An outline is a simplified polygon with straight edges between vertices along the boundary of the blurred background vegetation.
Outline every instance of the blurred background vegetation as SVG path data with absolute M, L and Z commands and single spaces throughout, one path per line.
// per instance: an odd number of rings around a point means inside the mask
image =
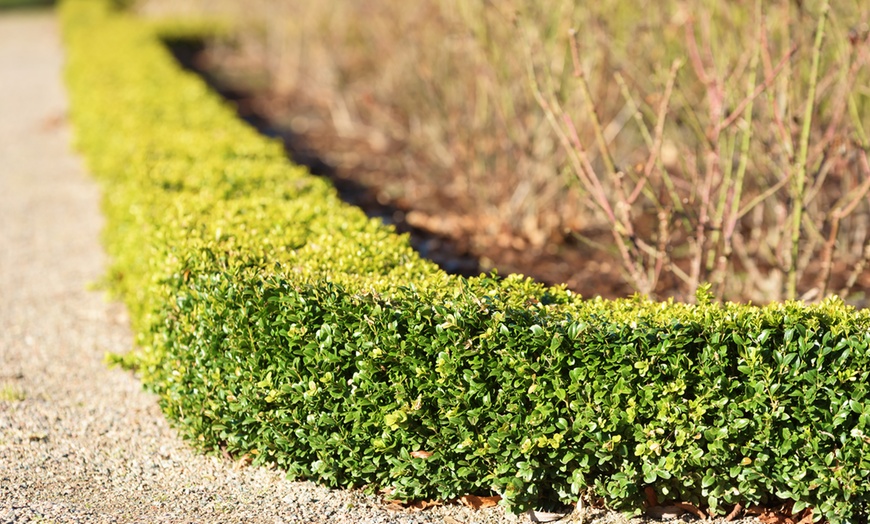
M 54 0 L 0 0 L 0 10 L 13 9 L 20 9 L 39 8 L 52 6 L 57 2 Z
M 135 9 L 144 14 L 220 15 L 233 21 L 234 32 L 207 45 L 213 66 L 225 76 L 269 92 L 274 116 L 300 135 L 318 124 L 312 118 L 281 112 L 280 104 L 299 99 L 322 108 L 333 134 L 361 145 L 361 151 L 380 158 L 373 170 L 381 200 L 410 203 L 413 221 L 439 233 L 464 236 L 483 258 L 501 251 L 563 258 L 574 278 L 568 284 L 586 295 L 619 293 L 627 290 L 690 301 L 706 282 L 718 298 L 762 302 L 792 298 L 815 300 L 834 292 L 861 306 L 870 287 L 870 162 L 870 7 L 862 0 L 697 0 L 598 0 L 418 0 L 410 3 L 388 0 L 138 0 Z M 625 286 L 596 288 L 609 274 Z M 351 165 L 364 162 L 348 153 Z

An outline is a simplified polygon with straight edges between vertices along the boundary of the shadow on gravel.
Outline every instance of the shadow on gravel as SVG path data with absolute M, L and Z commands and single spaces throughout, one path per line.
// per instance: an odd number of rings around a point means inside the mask
M 212 89 L 235 107 L 239 117 L 254 127 L 263 135 L 281 140 L 289 158 L 295 163 L 306 167 L 312 174 L 329 179 L 337 190 L 340 197 L 344 202 L 359 207 L 370 217 L 381 219 L 384 223 L 393 225 L 399 233 L 408 233 L 412 247 L 424 258 L 431 260 L 448 273 L 465 276 L 478 276 L 481 272 L 479 259 L 458 246 L 451 239 L 411 225 L 404 219 L 408 210 L 379 202 L 375 190 L 352 180 L 337 176 L 336 168 L 324 159 L 326 152 L 314 150 L 306 145 L 304 138 L 283 127 L 276 126 L 252 105 L 253 94 L 224 84 L 204 67 L 201 59 L 205 46 L 203 41 L 195 39 L 164 40 L 168 49 L 183 68 L 200 76 Z

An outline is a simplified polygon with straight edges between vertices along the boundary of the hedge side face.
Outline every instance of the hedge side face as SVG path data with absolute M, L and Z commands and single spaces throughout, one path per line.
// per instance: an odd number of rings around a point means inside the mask
M 719 512 L 736 503 L 761 503 L 776 497 L 811 506 L 835 523 L 866 518 L 870 499 L 870 316 L 832 299 L 814 306 L 790 303 L 759 307 L 703 302 L 697 306 L 632 299 L 619 301 L 585 300 L 560 288 L 546 288 L 521 278 L 465 280 L 448 276 L 413 253 L 404 237 L 339 201 L 332 187 L 285 160 L 281 148 L 242 124 L 199 79 L 179 70 L 154 31 L 94 0 L 67 0 L 61 9 L 68 52 L 68 76 L 78 146 L 105 189 L 106 243 L 113 259 L 109 280 L 130 308 L 140 348 L 136 361 L 145 384 L 160 395 L 163 410 L 185 436 L 204 449 L 220 449 L 282 466 L 292 478 L 307 478 L 333 486 L 393 487 L 396 497 L 449 499 L 468 493 L 498 492 L 518 512 L 545 498 L 571 502 L 593 492 L 619 508 L 638 508 L 643 487 L 652 484 L 662 497 L 694 502 Z

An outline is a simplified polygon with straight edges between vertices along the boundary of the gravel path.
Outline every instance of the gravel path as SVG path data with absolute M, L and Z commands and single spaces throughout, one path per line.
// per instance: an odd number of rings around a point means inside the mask
M 462 524 L 529 521 L 506 514 L 499 508 L 475 512 L 457 505 L 417 512 L 388 510 L 378 499 L 355 491 L 329 490 L 307 483 L 286 481 L 278 471 L 240 466 L 225 459 L 198 455 L 176 437 L 158 409 L 156 397 L 144 392 L 132 374 L 108 368 L 102 363 L 105 352 L 124 352 L 132 344 L 125 310 L 87 287 L 102 276 L 105 260 L 98 240 L 101 223 L 98 188 L 85 174 L 80 161 L 69 149 L 70 134 L 65 118 L 66 104 L 61 75 L 64 58 L 52 12 L 0 12 L 0 524 L 36 522 L 183 522 L 428 523 Z M 624 522 L 617 514 L 603 512 L 588 516 L 576 511 L 567 521 Z

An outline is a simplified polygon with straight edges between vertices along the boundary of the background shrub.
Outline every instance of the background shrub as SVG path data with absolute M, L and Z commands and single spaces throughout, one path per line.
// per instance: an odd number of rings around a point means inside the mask
M 508 235 L 519 237 L 528 250 L 552 254 L 578 239 L 597 249 L 596 261 L 623 268 L 623 277 L 640 293 L 691 301 L 698 286 L 711 281 L 718 298 L 760 302 L 800 298 L 819 301 L 832 292 L 863 305 L 867 278 L 870 171 L 870 19 L 862 1 L 756 2 L 609 0 L 592 3 L 569 0 L 501 0 L 479 3 L 456 0 L 424 0 L 414 3 L 338 0 L 314 3 L 295 0 L 191 2 L 140 1 L 141 11 L 166 9 L 233 13 L 237 28 L 210 48 L 227 77 L 254 71 L 257 83 L 268 85 L 277 101 L 301 97 L 328 108 L 327 117 L 346 140 L 388 144 L 383 170 L 395 169 L 402 185 L 381 190 L 381 197 L 414 200 L 417 193 L 449 203 L 460 219 L 428 222 L 445 234 L 461 227 L 481 256 Z

